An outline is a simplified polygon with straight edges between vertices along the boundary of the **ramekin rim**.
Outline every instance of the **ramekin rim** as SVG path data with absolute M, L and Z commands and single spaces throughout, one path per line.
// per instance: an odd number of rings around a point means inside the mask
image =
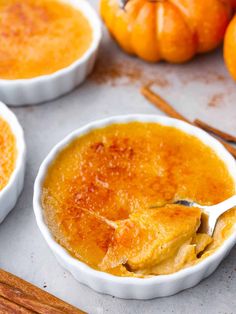
M 0 117 L 5 121 L 6 121 L 10 128 L 16 140 L 17 151 L 16 162 L 14 169 L 7 183 L 0 192 L 0 204 L 5 194 L 9 192 L 12 186 L 19 175 L 23 166 L 24 166 L 26 155 L 26 146 L 24 137 L 24 133 L 23 129 L 16 116 L 4 103 L 0 101 Z
M 96 12 L 90 4 L 85 0 L 75 1 L 75 0 L 58 0 L 68 4 L 76 8 L 84 14 L 88 21 L 92 29 L 93 35 L 92 41 L 89 47 L 81 57 L 77 59 L 69 65 L 50 74 L 42 75 L 30 78 L 16 79 L 0 79 L 0 86 L 5 87 L 11 86 L 11 87 L 19 85 L 27 85 L 36 84 L 43 81 L 45 82 L 49 80 L 53 80 L 59 77 L 67 74 L 73 71 L 83 64 L 86 63 L 98 48 L 101 41 L 102 35 L 102 26 L 101 21 Z M 72 5 L 70 1 L 75 2 Z
M 174 273 L 166 275 L 160 275 L 147 278 L 120 277 L 94 269 L 83 262 L 74 257 L 55 240 L 44 220 L 40 197 L 41 193 L 42 184 L 50 164 L 54 160 L 58 153 L 72 141 L 77 138 L 95 129 L 118 123 L 139 122 L 152 122 L 175 127 L 182 130 L 186 133 L 197 137 L 204 143 L 212 148 L 226 165 L 229 170 L 233 166 L 235 174 L 234 174 L 233 178 L 236 185 L 236 163 L 233 157 L 229 154 L 221 143 L 204 131 L 183 121 L 163 116 L 152 114 L 129 114 L 127 115 L 112 116 L 104 119 L 93 121 L 71 132 L 54 146 L 50 151 L 42 163 L 39 169 L 34 185 L 33 206 L 37 224 L 44 238 L 52 251 L 57 253 L 66 265 L 75 267 L 80 271 L 86 272 L 87 275 L 95 278 L 104 280 L 118 284 L 134 285 L 141 285 L 145 286 L 151 284 L 156 284 L 173 281 L 198 272 L 206 267 L 216 260 L 220 259 L 236 242 L 236 229 L 235 227 L 232 233 L 217 250 L 203 260 L 196 264 L 180 270 Z M 206 144 L 202 137 L 206 137 L 210 144 Z M 224 153 L 220 156 L 219 151 Z M 191 129 L 193 133 L 190 132 Z

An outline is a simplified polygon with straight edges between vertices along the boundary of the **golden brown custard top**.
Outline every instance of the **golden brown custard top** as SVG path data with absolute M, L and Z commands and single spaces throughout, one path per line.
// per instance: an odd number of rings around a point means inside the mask
M 43 187 L 42 202 L 47 222 L 57 241 L 73 255 L 97 269 L 101 269 L 119 275 L 146 275 L 172 272 L 184 267 L 190 262 L 197 261 L 199 256 L 207 246 L 216 249 L 229 234 L 236 218 L 234 209 L 221 218 L 216 229 L 217 238 L 212 240 L 207 235 L 196 233 L 200 223 L 201 214 L 199 209 L 192 209 L 175 205 L 165 206 L 163 205 L 176 199 L 189 199 L 201 204 L 211 205 L 219 202 L 235 193 L 235 185 L 224 164 L 212 150 L 195 137 L 174 128 L 151 123 L 134 123 L 116 124 L 93 131 L 75 140 L 60 153 L 49 169 Z M 157 205 L 161 208 L 152 208 Z
M 8 182 L 11 175 L 14 169 L 16 160 L 16 145 L 15 138 L 7 122 L 0 117 L 0 190 L 1 190 L 5 187 Z
M 17 79 L 30 78 L 53 73 L 70 65 L 82 56 L 90 46 L 92 39 L 92 30 L 88 21 L 80 11 L 75 9 L 71 6 L 63 3 L 58 0 L 0 0 L 0 78 L 5 79 Z

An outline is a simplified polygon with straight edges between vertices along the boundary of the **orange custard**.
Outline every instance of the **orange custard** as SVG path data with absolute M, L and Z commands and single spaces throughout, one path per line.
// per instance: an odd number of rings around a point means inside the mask
M 13 171 L 15 167 L 16 157 L 16 143 L 15 138 L 7 122 L 0 117 L 0 191 L 6 186 Z
M 78 10 L 62 2 L 55 0 L 0 0 L 0 78 L 12 80 L 17 79 L 30 78 L 53 73 L 70 65 L 81 57 L 88 49 L 92 41 L 92 29 L 86 17 Z
M 201 209 L 167 204 L 177 199 L 188 199 L 204 205 L 215 204 L 235 194 L 235 185 L 225 165 L 213 151 L 199 140 L 175 128 L 152 123 L 143 123 L 133 122 L 125 124 L 116 124 L 93 131 L 75 140 L 60 152 L 49 169 L 43 185 L 42 204 L 46 221 L 55 239 L 75 257 L 96 269 L 120 276 L 134 276 L 143 277 L 153 275 L 172 273 L 198 262 L 216 250 L 231 233 L 236 220 L 236 209 L 230 210 L 219 219 L 213 238 L 198 232 L 201 219 Z

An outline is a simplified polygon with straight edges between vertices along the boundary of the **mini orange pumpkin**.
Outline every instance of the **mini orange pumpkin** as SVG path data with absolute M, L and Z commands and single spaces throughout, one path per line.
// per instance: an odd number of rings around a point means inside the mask
M 153 62 L 161 60 L 177 63 L 184 62 L 192 58 L 195 54 L 207 52 L 215 48 L 222 42 L 226 28 L 230 19 L 230 4 L 228 0 L 134 0 L 129 0 L 124 9 L 120 7 L 118 0 L 101 0 L 101 5 L 100 7 L 101 15 L 111 34 L 123 49 L 128 53 L 136 55 L 145 60 Z
M 236 14 L 230 23 L 227 29 L 224 41 L 224 57 L 226 65 L 230 73 L 235 80 L 236 80 Z

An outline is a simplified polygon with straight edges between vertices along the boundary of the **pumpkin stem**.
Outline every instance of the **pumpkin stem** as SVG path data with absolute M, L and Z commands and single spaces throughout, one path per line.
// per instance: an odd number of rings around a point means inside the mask
M 125 9 L 126 4 L 131 0 L 118 0 L 119 4 L 119 6 L 122 10 L 126 10 Z M 167 0 L 148 0 L 148 2 L 154 2 L 152 3 L 157 2 L 164 2 Z
M 126 5 L 127 4 L 129 0 L 119 0 L 119 4 L 120 8 L 124 10 Z

